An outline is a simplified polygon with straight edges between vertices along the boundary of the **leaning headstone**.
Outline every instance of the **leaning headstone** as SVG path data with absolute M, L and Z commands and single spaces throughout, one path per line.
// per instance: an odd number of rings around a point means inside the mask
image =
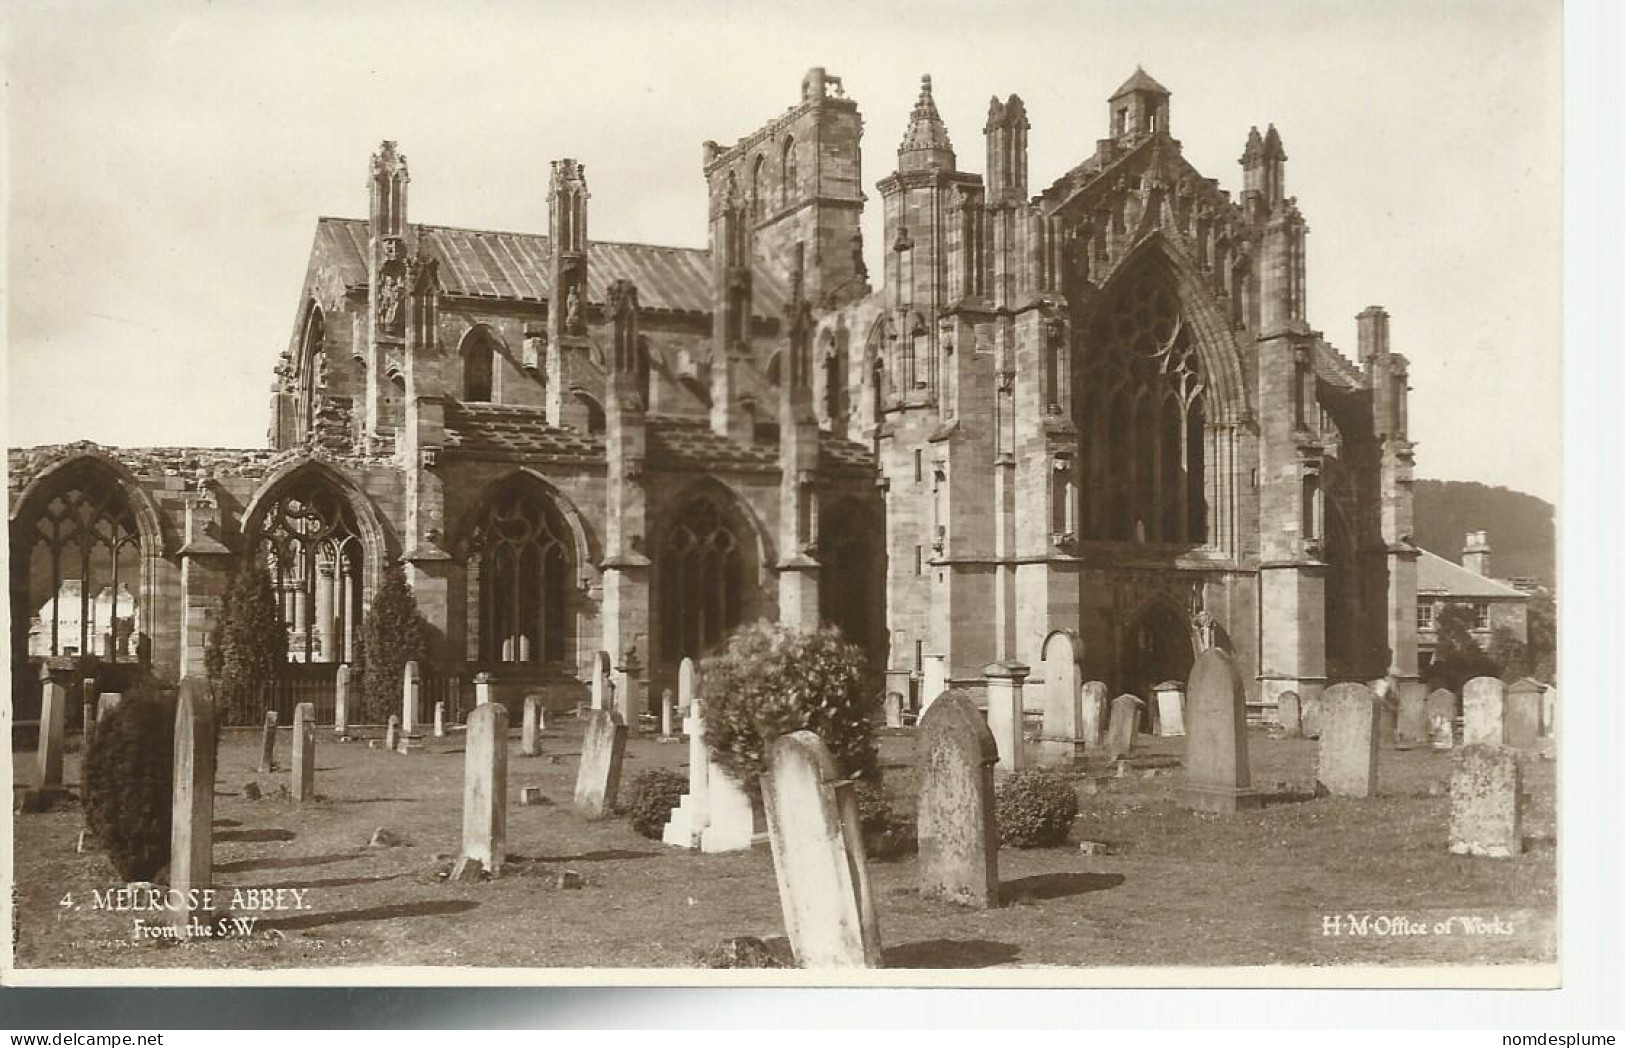
M 998 758 L 997 746 L 980 711 L 966 692 L 956 689 L 934 702 L 920 719 L 916 753 L 918 784 L 917 814 L 920 894 L 982 908 L 999 905 L 997 856 L 1000 841 L 995 814 L 993 774 Z
M 1263 796 L 1251 786 L 1246 729 L 1246 695 L 1239 673 L 1230 654 L 1216 647 L 1199 653 L 1191 672 L 1185 761 L 1186 783 L 1181 797 L 1183 805 L 1194 810 L 1227 813 L 1261 806 Z
M 1090 681 L 1083 685 L 1081 695 L 1081 713 L 1080 730 L 1086 748 L 1098 748 L 1102 744 L 1109 721 L 1109 693 L 1105 684 L 1099 681 Z
M 1299 738 L 1303 736 L 1302 721 L 1302 714 L 1299 695 L 1295 690 L 1286 690 L 1277 697 L 1277 710 L 1276 715 L 1282 738 Z
M 1486 744 L 1466 744 L 1457 756 L 1450 784 L 1451 804 L 1449 850 L 1452 854 L 1475 855 L 1502 858 L 1522 853 L 1521 821 L 1520 770 L 1517 753 L 1509 747 Z
M 700 707 L 691 694 L 683 727 L 689 739 L 688 775 L 688 790 L 681 796 L 678 806 L 674 808 L 662 834 L 663 843 L 690 849 L 699 847 L 709 814 L 708 807 L 709 752 L 704 737 L 704 723 Z M 679 689 L 683 688 L 681 671 Z
M 677 697 L 678 707 L 686 717 L 695 714 L 694 705 L 697 693 L 697 677 L 695 664 L 692 658 L 686 657 L 681 660 L 678 670 L 678 693 Z
M 1046 766 L 1066 767 L 1075 764 L 1082 755 L 1086 744 L 1082 734 L 1083 702 L 1076 646 L 1072 635 L 1065 631 L 1054 631 L 1046 639 L 1041 653 L 1044 673 L 1042 717 L 1039 748 L 1040 762 Z
M 886 728 L 903 728 L 903 696 L 895 691 L 888 691 L 884 698 L 884 717 Z
M 1030 668 L 1017 661 L 994 662 L 983 668 L 986 679 L 987 709 L 987 723 L 997 743 L 1000 761 L 998 769 L 1001 775 L 1018 771 L 1025 765 L 1023 730 L 1024 725 L 1023 684 Z
M 1300 692 L 1300 725 L 1302 736 L 1311 740 L 1320 738 L 1323 708 L 1323 693 L 1311 691 L 1306 694 Z
M 266 710 L 264 724 L 262 728 L 262 740 L 261 751 L 258 769 L 259 773 L 269 773 L 275 771 L 275 745 L 277 736 L 278 716 L 276 710 Z
M 496 703 L 477 704 L 467 718 L 466 727 L 462 858 L 477 861 L 495 877 L 505 861 L 506 840 L 508 712 L 503 705 Z
M 1502 680 L 1492 677 L 1476 677 L 1466 683 L 1463 694 L 1463 745 L 1485 744 L 1490 745 L 1502 745 L 1505 741 L 1505 689 Z
M 1545 688 L 1539 682 L 1526 677 L 1515 682 L 1505 692 L 1505 737 L 1506 745 L 1522 750 L 1533 750 L 1538 744 L 1540 736 L 1542 698 Z
M 335 701 L 334 728 L 335 734 L 342 736 L 348 733 L 349 694 L 351 673 L 349 664 L 341 664 L 336 671 L 335 682 Z
M 396 748 L 399 740 L 399 716 L 391 714 L 388 720 L 383 741 L 385 750 L 393 752 Z
M 301 703 L 296 706 L 293 721 L 292 754 L 290 772 L 290 788 L 293 801 L 306 802 L 314 799 L 316 732 L 314 703 Z
M 1396 744 L 1410 748 L 1428 742 L 1429 730 L 1426 710 L 1427 692 L 1426 685 L 1419 681 L 1404 681 L 1398 687 L 1399 705 L 1398 722 L 1396 732 Z
M 878 925 L 869 885 L 854 784 L 843 779 L 822 740 L 812 731 L 797 731 L 772 742 L 762 786 L 779 893 L 788 938 L 797 963 L 802 968 L 879 968 L 883 961 Z
M 1456 696 L 1447 689 L 1439 688 L 1430 693 L 1426 701 L 1425 714 L 1428 724 L 1429 742 L 1432 749 L 1443 751 L 1453 749 L 1457 708 Z
M 62 768 L 65 740 L 68 687 L 49 674 L 48 670 L 42 673 L 43 682 L 38 744 L 38 786 L 41 791 L 58 790 L 62 785 Z
M 182 904 L 172 909 L 169 916 L 178 927 L 187 927 L 195 915 L 208 924 L 213 915 L 202 911 L 202 892 L 212 887 L 212 853 L 215 776 L 215 740 L 214 707 L 205 681 L 194 677 L 184 677 L 180 682 L 173 741 L 172 819 L 170 838 L 169 887 Z
M 574 796 L 575 809 L 589 818 L 606 818 L 612 813 L 618 788 L 628 729 L 614 712 L 607 710 L 593 710 L 588 716 Z
M 540 711 L 543 698 L 540 694 L 532 694 L 525 697 L 522 715 L 521 754 L 525 756 L 537 756 L 541 751 L 539 738 L 540 724 Z
M 433 736 L 436 738 L 444 738 L 446 734 L 445 727 L 445 703 L 442 701 L 436 701 L 434 709 Z
M 1112 701 L 1105 745 L 1108 757 L 1115 761 L 1132 755 L 1134 748 L 1142 702 L 1138 697 L 1124 693 Z
M 607 704 L 611 670 L 611 659 L 608 652 L 599 650 L 594 657 L 591 684 L 591 708 L 595 710 L 605 709 Z
M 920 717 L 937 698 L 949 688 L 947 656 L 943 654 L 925 654 L 922 660 L 922 688 L 920 698 Z
M 406 663 L 403 671 L 402 710 L 400 722 L 400 730 L 405 735 L 413 735 L 416 731 L 418 706 L 421 684 L 419 665 L 414 659 Z
M 1378 701 L 1370 689 L 1359 683 L 1343 683 L 1332 686 L 1324 693 L 1317 776 L 1318 785 L 1331 796 L 1370 797 L 1377 792 L 1378 739 L 1380 710 Z
M 1186 692 L 1185 685 L 1178 681 L 1169 680 L 1156 685 L 1153 690 L 1157 705 L 1159 732 L 1160 737 L 1182 737 L 1186 735 L 1185 712 Z

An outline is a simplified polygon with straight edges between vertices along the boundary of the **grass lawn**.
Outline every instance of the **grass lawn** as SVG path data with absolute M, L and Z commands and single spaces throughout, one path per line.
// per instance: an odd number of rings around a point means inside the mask
M 577 967 L 687 967 L 697 952 L 729 936 L 783 936 L 772 858 L 765 843 L 747 853 L 703 856 L 639 837 L 622 819 L 592 823 L 569 807 L 581 739 L 579 723 L 567 718 L 545 735 L 543 756 L 520 757 L 515 732 L 509 762 L 508 866 L 498 880 L 456 885 L 441 878 L 460 842 L 463 753 L 459 735 L 407 757 L 319 735 L 316 803 L 297 805 L 275 797 L 287 774 L 257 774 L 258 731 L 229 731 L 221 746 L 214 853 L 216 883 L 224 889 L 296 889 L 302 906 L 265 913 L 247 939 L 181 943 L 133 939 L 134 915 L 96 908 L 92 893 L 122 886 L 93 843 L 76 852 L 83 814 L 76 803 L 15 818 L 16 964 L 20 967 L 122 967 L 281 968 L 331 965 Z M 1177 806 L 1182 770 L 1082 781 L 1082 811 L 1066 848 L 1000 851 L 1004 907 L 974 912 L 918 897 L 913 857 L 869 864 L 889 966 L 905 968 L 1172 965 L 1506 964 L 1557 961 L 1554 762 L 1532 757 L 1527 766 L 1526 854 L 1510 860 L 1457 857 L 1446 853 L 1450 755 L 1383 748 L 1380 796 L 1371 800 L 1309 799 L 1317 744 L 1250 736 L 1254 783 L 1279 794 L 1264 810 L 1233 816 L 1196 815 Z M 912 739 L 890 732 L 881 740 L 887 790 L 902 809 L 913 807 Z M 643 769 L 684 767 L 689 747 L 644 737 L 629 741 L 622 786 Z M 1348 916 L 1403 917 L 1428 935 L 1354 935 Z M 1458 919 L 1443 936 L 1431 931 L 1449 918 L 1500 919 L 1496 933 L 1472 935 Z M 1184 741 L 1141 738 L 1147 753 L 1179 755 Z M 552 805 L 519 807 L 521 786 L 539 786 Z M 14 752 L 19 785 L 32 785 L 33 754 Z M 567 869 L 585 878 L 580 890 L 556 888 L 552 875 Z M 404 838 L 395 848 L 367 846 L 380 826 Z M 64 779 L 77 790 L 79 757 L 69 753 Z M 1082 855 L 1077 841 L 1104 842 L 1107 854 Z M 1325 934 L 1327 917 L 1343 917 L 1343 934 Z M 268 796 L 250 802 L 243 788 L 253 781 Z M 290 752 L 286 728 L 277 742 L 281 762 Z

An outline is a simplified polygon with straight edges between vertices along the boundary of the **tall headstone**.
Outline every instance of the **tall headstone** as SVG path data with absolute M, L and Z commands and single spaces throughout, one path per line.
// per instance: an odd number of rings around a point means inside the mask
M 995 810 L 994 767 L 999 757 L 996 742 L 970 695 L 956 688 L 938 699 L 920 719 L 916 751 L 918 775 L 917 814 L 920 894 L 983 908 L 999 905 L 998 857 L 999 840 Z
M 391 714 L 388 719 L 383 742 L 384 748 L 388 751 L 394 752 L 399 742 L 400 724 L 398 715 Z
M 1025 664 L 1015 661 L 994 662 L 984 667 L 983 672 L 987 680 L 987 722 L 999 749 L 999 773 L 1011 773 L 1025 767 L 1023 730 L 1024 726 L 1023 684 L 1030 671 Z
M 38 746 L 38 786 L 42 791 L 60 789 L 62 785 L 62 769 L 65 740 L 68 686 L 48 668 L 42 672 L 42 700 Z
M 1430 747 L 1435 750 L 1446 751 L 1453 749 L 1457 711 L 1457 697 L 1447 689 L 1439 688 L 1430 693 L 1426 701 L 1425 714 L 1428 722 Z
M 1492 677 L 1478 677 L 1466 682 L 1463 693 L 1463 745 L 1502 745 L 1505 741 L 1505 689 L 1502 680 Z
M 270 773 L 275 771 L 275 748 L 278 725 L 278 713 L 274 710 L 266 710 L 264 721 L 262 729 L 262 740 L 258 771 L 262 773 Z
M 1399 684 L 1398 691 L 1399 713 L 1396 734 L 1396 743 L 1401 746 L 1412 747 L 1425 744 L 1429 737 L 1429 728 L 1426 710 L 1427 694 L 1426 685 L 1419 681 L 1404 681 Z
M 1317 778 L 1320 787 L 1332 796 L 1369 797 L 1377 793 L 1378 741 L 1380 729 L 1380 704 L 1369 687 L 1356 683 L 1340 683 L 1324 691 Z
M 488 672 L 480 672 L 473 677 L 475 701 L 476 706 L 491 703 L 493 696 L 493 678 Z
M 1302 736 L 1307 739 L 1319 739 L 1321 735 L 1324 704 L 1324 692 L 1310 691 L 1300 692 L 1300 725 Z
M 334 730 L 335 734 L 343 736 L 348 734 L 348 721 L 351 669 L 349 664 L 341 664 L 336 671 L 335 680 L 335 699 Z
M 903 728 L 903 712 L 904 698 L 899 692 L 889 691 L 884 695 L 884 718 L 885 726 L 889 728 Z
M 1054 631 L 1046 638 L 1041 653 L 1044 677 L 1041 731 L 1039 747 L 1040 762 L 1046 766 L 1071 766 L 1082 756 L 1086 745 L 1083 733 L 1083 703 L 1077 647 L 1072 634 L 1066 631 Z
M 925 654 L 922 660 L 922 686 L 920 698 L 920 712 L 921 716 L 940 695 L 948 689 L 949 685 L 947 658 L 946 654 Z
M 94 706 L 97 694 L 97 686 L 94 677 L 87 677 L 82 679 L 79 691 L 79 697 L 81 708 L 81 733 L 86 736 L 85 742 L 94 731 Z
M 95 705 L 93 701 L 88 700 L 83 703 L 81 714 L 83 741 L 87 753 L 90 744 L 94 738 L 96 726 Z
M 204 902 L 200 894 L 212 886 L 212 851 L 215 781 L 216 777 L 214 707 L 205 681 L 194 677 L 184 677 L 180 684 L 173 741 L 172 818 L 170 840 L 169 887 L 182 904 L 169 912 L 173 923 L 185 927 L 195 915 L 206 925 L 213 916 L 191 905 Z
M 768 773 L 761 778 L 769 832 L 785 926 L 795 958 L 801 968 L 875 968 L 883 965 L 879 929 L 869 884 L 854 786 L 840 775 L 832 756 L 815 732 L 800 731 L 775 739 L 768 751 Z
M 1541 706 L 1545 689 L 1541 683 L 1526 677 L 1515 682 L 1505 690 L 1505 745 L 1521 750 L 1531 750 L 1537 747 L 1540 738 L 1541 716 Z
M 675 726 L 674 720 L 675 706 L 675 698 L 670 688 L 662 689 L 660 708 L 661 725 L 660 734 L 662 739 L 672 739 Z
M 697 676 L 695 661 L 689 657 L 684 657 L 679 664 L 678 673 L 678 705 L 686 717 L 695 713 L 694 704 L 697 693 Z
M 597 710 L 606 708 L 610 683 L 611 661 L 609 653 L 601 650 L 594 655 L 591 683 L 591 708 Z
M 1543 736 L 1554 738 L 1557 734 L 1557 729 L 1559 710 L 1558 689 L 1554 686 L 1548 686 L 1542 696 L 1541 711 L 1541 732 Z
M 290 772 L 290 788 L 294 802 L 307 802 L 315 799 L 316 726 L 315 708 L 313 703 L 300 703 L 295 707 L 292 736 L 292 754 Z
M 1132 756 L 1138 729 L 1138 721 L 1143 703 L 1138 697 L 1124 693 L 1112 701 L 1105 748 L 1108 756 L 1113 761 Z
M 608 710 L 592 710 L 588 716 L 574 796 L 576 810 L 590 818 L 604 818 L 612 814 L 618 788 L 628 730 L 615 712 Z
M 523 707 L 522 719 L 521 754 L 525 756 L 536 756 L 541 752 L 540 741 L 540 713 L 543 696 L 539 694 L 526 695 Z
M 1186 780 L 1181 803 L 1194 810 L 1227 813 L 1261 806 L 1262 797 L 1251 785 L 1246 729 L 1246 693 L 1232 656 L 1217 647 L 1200 652 L 1194 664 L 1189 684 L 1189 706 L 1184 727 L 1188 730 L 1185 760 Z
M 506 836 L 508 724 L 508 710 L 499 703 L 477 704 L 466 720 L 462 858 L 476 860 L 493 875 L 499 873 L 506 857 Z
M 1286 690 L 1277 697 L 1277 721 L 1283 738 L 1299 738 L 1303 735 L 1300 697 L 1295 690 Z
M 421 681 L 419 666 L 416 660 L 406 662 L 403 673 L 402 710 L 400 721 L 400 730 L 405 735 L 415 734 L 418 720 L 418 705 Z
M 1087 749 L 1100 747 L 1105 736 L 1110 715 L 1109 694 L 1105 684 L 1099 681 L 1091 681 L 1083 684 L 1081 696 L 1081 733 Z
M 1170 680 L 1156 685 L 1153 690 L 1158 714 L 1158 734 L 1162 737 L 1182 737 L 1186 735 L 1185 711 L 1186 697 L 1186 687 L 1182 682 Z
M 1520 764 L 1515 750 L 1501 745 L 1469 743 L 1463 746 L 1457 756 L 1450 784 L 1451 804 L 1449 847 L 1450 853 L 1503 858 L 1522 853 Z
M 691 849 L 698 848 L 709 817 L 708 787 L 710 768 L 710 756 L 704 736 L 704 722 L 700 705 L 694 701 L 690 679 L 684 727 L 689 743 L 688 772 L 688 788 L 673 811 L 663 831 L 662 840 L 667 844 Z M 679 692 L 685 690 L 681 669 L 679 676 Z
M 442 701 L 436 701 L 434 708 L 433 737 L 438 738 L 444 738 L 446 735 L 445 724 L 445 703 Z

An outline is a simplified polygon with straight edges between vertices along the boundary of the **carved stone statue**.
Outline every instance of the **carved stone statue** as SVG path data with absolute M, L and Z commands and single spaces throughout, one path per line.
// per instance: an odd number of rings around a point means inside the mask
M 581 313 L 581 306 L 579 285 L 572 285 L 567 295 L 565 321 L 568 332 L 572 334 L 581 334 L 583 323 Z
M 396 333 L 400 330 L 402 317 L 401 308 L 404 299 L 405 291 L 402 279 L 398 274 L 387 274 L 380 284 L 378 295 L 378 322 L 389 332 Z

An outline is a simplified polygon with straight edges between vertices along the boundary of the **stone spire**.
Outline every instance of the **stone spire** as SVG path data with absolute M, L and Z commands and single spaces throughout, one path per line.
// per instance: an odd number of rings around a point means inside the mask
M 922 76 L 920 94 L 912 113 L 909 126 L 899 148 L 899 171 L 904 172 L 938 169 L 948 171 L 956 170 L 956 158 L 945 126 L 932 98 L 931 76 Z

